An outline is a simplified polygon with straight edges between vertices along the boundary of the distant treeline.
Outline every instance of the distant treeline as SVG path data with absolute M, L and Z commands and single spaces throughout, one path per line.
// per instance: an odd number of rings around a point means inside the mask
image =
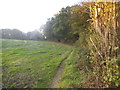
M 31 32 L 25 33 L 17 29 L 0 29 L 0 38 L 7 39 L 12 39 L 25 40 L 44 40 L 44 36 L 38 31 L 36 30 Z
M 71 44 L 77 43 L 78 41 L 78 45 L 80 43 L 84 43 L 83 47 L 84 46 L 87 45 L 86 42 L 86 40 L 89 35 L 88 35 L 89 33 L 88 26 L 89 28 L 90 10 L 88 7 L 88 3 L 84 3 L 80 5 L 68 6 L 64 8 L 63 8 L 56 14 L 52 17 L 47 20 L 46 24 L 42 25 L 40 29 L 41 30 L 43 31 L 43 34 L 36 30 L 31 32 L 25 33 L 21 32 L 20 30 L 14 29 L 1 29 L 1 34 L 0 34 L 3 39 L 12 39 L 29 40 L 45 40 L 59 42 Z

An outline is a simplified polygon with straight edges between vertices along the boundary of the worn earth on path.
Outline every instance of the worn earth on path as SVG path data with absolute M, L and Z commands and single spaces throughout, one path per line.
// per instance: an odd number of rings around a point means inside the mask
M 64 68 L 65 63 L 66 61 L 70 54 L 72 54 L 72 50 L 71 53 L 68 54 L 68 57 L 65 58 L 60 64 L 56 73 L 54 77 L 51 85 L 50 88 L 57 88 L 59 84 L 61 78 Z M 67 51 L 66 54 L 68 53 Z

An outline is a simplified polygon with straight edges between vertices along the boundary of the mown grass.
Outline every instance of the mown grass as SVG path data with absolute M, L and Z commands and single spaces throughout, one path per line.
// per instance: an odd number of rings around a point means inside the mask
M 54 76 L 61 61 L 65 59 L 68 55 L 68 54 L 69 53 L 65 54 L 67 52 L 71 52 L 72 48 L 72 47 L 64 45 L 58 45 L 60 44 L 46 42 L 40 41 L 33 41 L 15 40 L 7 40 L 3 39 L 2 42 L 2 59 L 3 75 L 2 80 L 3 83 L 3 87 L 8 88 L 14 88 L 18 87 L 27 88 L 27 87 L 34 88 L 48 88 L 50 85 Z

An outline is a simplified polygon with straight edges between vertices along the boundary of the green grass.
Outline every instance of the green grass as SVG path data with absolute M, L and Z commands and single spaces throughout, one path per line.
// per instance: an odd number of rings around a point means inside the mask
M 72 50 L 71 47 L 63 45 L 61 45 L 54 43 L 38 41 L 27 41 L 27 43 L 21 40 L 3 40 L 2 43 L 2 57 L 3 75 L 3 87 L 26 87 L 45 88 L 49 87 L 52 81 L 54 74 L 55 74 L 58 67 L 61 61 L 65 59 L 67 55 L 65 54 L 64 56 L 63 54 L 68 51 L 69 52 Z
M 63 74 L 61 78 L 61 80 L 58 87 L 61 88 L 81 88 L 84 83 L 85 83 L 87 79 L 87 74 L 89 73 L 85 73 L 83 72 L 85 71 L 81 70 L 80 69 L 77 65 L 79 61 L 79 59 L 78 50 L 74 49 L 73 51 L 67 59 L 66 63 L 65 61 L 65 66 Z
M 2 62 L 1 66 L 3 67 L 2 80 L 3 87 L 8 88 L 14 88 L 18 87 L 27 88 L 27 87 L 32 88 L 49 88 L 52 82 L 53 78 L 56 73 L 59 66 L 61 62 L 62 61 L 67 58 L 61 79 L 58 87 L 63 88 L 78 87 L 82 85 L 85 82 L 87 74 L 85 74 L 75 65 L 78 63 L 79 59 L 78 50 L 77 50 L 72 46 L 70 46 L 58 43 L 42 41 L 27 41 L 27 42 L 23 40 L 11 40 L 3 39 L 2 42 L 2 48 L 0 48 L 2 51 Z

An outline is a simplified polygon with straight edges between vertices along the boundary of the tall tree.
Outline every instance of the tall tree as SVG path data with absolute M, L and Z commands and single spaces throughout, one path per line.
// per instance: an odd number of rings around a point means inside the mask
M 88 21 L 86 21 L 90 18 L 89 15 L 89 10 L 87 6 L 87 4 L 84 4 L 80 5 L 76 5 L 69 7 L 69 6 L 65 8 L 62 8 L 59 12 L 59 13 L 55 15 L 56 16 L 52 18 L 48 20 L 48 21 L 45 26 L 44 30 L 44 34 L 48 37 L 48 39 L 54 40 L 52 39 L 55 38 L 59 40 L 60 41 L 62 41 L 68 43 L 75 43 L 79 38 L 80 37 L 81 37 L 80 40 L 81 38 L 84 40 L 82 41 L 86 40 L 82 38 L 85 35 L 87 35 L 87 34 L 89 30 L 87 29 L 88 27 Z

